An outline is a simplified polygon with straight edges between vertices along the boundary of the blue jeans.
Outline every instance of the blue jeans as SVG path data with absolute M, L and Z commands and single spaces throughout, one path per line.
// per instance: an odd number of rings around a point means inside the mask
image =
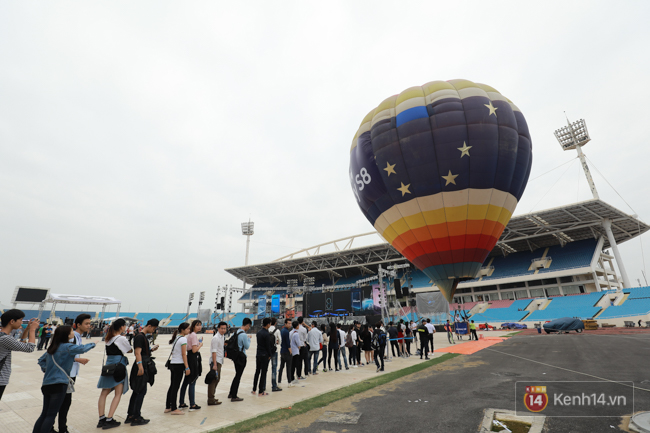
M 344 346 L 339 349 L 337 361 L 339 370 L 343 369 L 342 368 L 341 361 L 341 356 L 342 354 L 343 358 L 345 364 L 345 368 L 348 369 L 348 363 L 346 353 L 346 347 Z
M 187 392 L 189 396 L 190 407 L 195 405 L 195 392 L 196 378 L 191 383 L 188 378 L 192 376 L 186 376 L 183 381 L 180 392 L 180 405 L 184 404 L 186 391 L 189 384 L 189 391 Z
M 274 389 L 278 388 L 277 383 L 277 373 L 278 359 L 278 355 L 277 351 L 271 356 L 272 372 L 272 389 Z
M 48 433 L 51 431 L 60 408 L 66 398 L 67 384 L 56 384 L 54 385 L 46 385 L 41 388 L 43 395 L 43 406 L 42 411 L 33 428 L 33 433 Z
M 320 351 L 320 347 L 319 350 L 314 351 L 310 351 L 310 356 L 313 360 L 313 366 L 312 373 L 316 373 L 318 369 L 318 360 Z

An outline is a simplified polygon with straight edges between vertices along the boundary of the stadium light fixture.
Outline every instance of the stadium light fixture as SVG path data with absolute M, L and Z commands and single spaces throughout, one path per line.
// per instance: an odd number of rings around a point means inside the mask
M 248 266 L 250 240 L 250 238 L 254 233 L 254 222 L 250 222 L 250 218 L 248 222 L 241 223 L 242 235 L 247 236 L 246 247 L 245 262 L 245 266 Z M 245 276 L 243 279 L 243 288 L 245 293 L 246 285 L 247 281 Z
M 582 151 L 582 147 L 588 143 L 591 139 L 588 132 L 585 120 L 581 119 L 572 123 L 567 118 L 567 126 L 561 128 L 555 131 L 555 136 L 563 150 L 570 150 L 575 149 L 581 162 L 582 166 L 593 196 L 595 199 L 599 199 L 599 196 L 592 178 L 583 152 Z

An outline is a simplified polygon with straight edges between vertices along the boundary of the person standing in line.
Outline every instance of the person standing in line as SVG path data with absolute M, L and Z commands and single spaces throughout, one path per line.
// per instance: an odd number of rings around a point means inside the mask
M 472 340 L 472 338 L 476 341 L 478 341 L 477 331 L 476 329 L 476 325 L 472 319 L 469 325 L 469 326 L 471 333 L 470 340 Z
M 242 376 L 247 363 L 247 358 L 246 351 L 250 346 L 250 336 L 246 334 L 252 325 L 251 318 L 245 317 L 242 322 L 242 325 L 235 335 L 237 336 L 237 343 L 240 354 L 239 359 L 234 362 L 235 370 L 235 376 L 233 379 L 228 397 L 233 402 L 238 402 L 243 401 L 243 398 L 238 397 L 238 392 L 241 379 Z
M 81 314 L 75 318 L 73 326 L 73 338 L 70 342 L 79 346 L 83 345 L 82 335 L 90 330 L 91 322 L 91 316 L 88 314 Z M 59 433 L 68 433 L 67 424 L 67 417 L 72 401 L 72 393 L 67 393 L 58 413 L 58 419 Z M 72 381 L 75 382 L 79 372 L 80 365 L 86 365 L 90 359 L 82 358 L 77 354 L 72 365 L 69 375 Z
M 361 333 L 361 338 L 363 342 L 363 349 L 366 362 L 368 365 L 372 362 L 373 356 L 373 352 L 371 343 L 372 341 L 372 328 L 368 324 L 364 324 L 363 329 Z
M 180 391 L 180 403 L 178 407 L 181 409 L 189 407 L 184 403 L 186 392 L 188 393 L 190 402 L 189 411 L 195 411 L 202 408 L 195 403 L 195 392 L 196 382 L 202 373 L 202 359 L 199 351 L 203 346 L 202 337 L 200 341 L 196 333 L 201 331 L 203 323 L 199 320 L 194 320 L 189 327 L 191 331 L 187 338 L 187 359 L 190 370 L 190 374 L 184 378 Z
M 105 365 L 118 364 L 122 365 L 113 376 L 100 376 L 97 386 L 101 391 L 98 403 L 99 417 L 97 428 L 109 429 L 117 427 L 122 424 L 113 418 L 115 412 L 121 400 L 121 396 L 129 391 L 129 384 L 127 371 L 128 361 L 126 354 L 133 351 L 131 346 L 126 338 L 122 335 L 126 329 L 126 323 L 124 319 L 116 319 L 112 324 L 105 338 L 105 345 L 106 361 Z M 106 399 L 112 391 L 116 392 L 110 405 L 108 416 L 105 416 Z
M 310 363 L 311 373 L 318 376 L 318 360 L 319 354 L 321 350 L 321 346 L 324 341 L 321 331 L 318 329 L 317 322 L 313 320 L 311 329 L 308 333 L 308 337 L 307 341 L 309 345 L 310 357 Z
M 355 332 L 357 336 L 356 345 L 357 343 L 357 350 L 356 348 L 357 356 L 357 365 L 363 366 L 365 364 L 361 362 L 361 352 L 363 343 L 362 336 L 361 338 L 362 331 L 361 324 L 357 321 L 355 325 Z
M 16 351 L 30 353 L 34 351 L 36 347 L 35 343 L 36 339 L 35 334 L 39 323 L 37 319 L 31 319 L 26 330 L 28 334 L 28 343 L 17 341 L 9 336 L 14 330 L 22 327 L 22 321 L 26 314 L 22 310 L 14 309 L 10 309 L 0 316 L 0 401 L 8 383 L 11 373 L 12 355 L 11 351 Z
M 215 371 L 216 375 L 215 377 L 208 386 L 208 406 L 216 405 L 220 405 L 222 402 L 215 398 L 216 388 L 221 378 L 221 370 L 224 362 L 225 344 L 225 334 L 227 330 L 227 324 L 222 321 L 216 327 L 216 331 L 213 335 L 210 345 L 211 358 L 210 359 L 210 368 Z
M 453 336 L 453 329 L 449 319 L 448 321 L 447 319 L 445 326 L 445 331 L 446 331 L 449 344 L 455 344 L 455 342 Z
M 382 323 L 381 321 L 376 324 L 372 339 L 372 347 L 374 354 L 374 361 L 377 367 L 377 372 L 384 371 L 384 353 L 386 349 L 386 334 L 382 328 Z
M 413 356 L 412 355 L 410 349 L 411 344 L 413 337 L 413 333 L 410 326 L 405 326 L 405 336 L 404 340 L 405 342 L 406 350 L 405 352 L 407 357 Z
M 345 339 L 345 344 L 349 351 L 349 361 L 351 367 L 358 368 L 357 362 L 356 351 L 357 347 L 356 340 L 356 333 L 354 329 L 354 325 L 351 325 L 348 330 Z
M 342 370 L 341 355 L 342 355 L 346 370 L 349 370 L 347 357 L 346 350 L 346 337 L 345 333 L 341 328 L 341 324 L 337 322 L 336 326 L 338 337 L 339 347 L 339 351 L 337 355 L 338 370 Z
M 43 406 L 42 411 L 33 428 L 33 433 L 50 433 L 53 429 L 55 419 L 66 397 L 69 385 L 74 383 L 69 375 L 76 355 L 87 352 L 95 347 L 95 343 L 89 343 L 85 345 L 77 345 L 68 342 L 75 337 L 71 326 L 60 326 L 55 333 L 50 347 L 37 361 L 41 369 L 45 373 L 41 389 L 43 396 Z
M 184 377 L 190 376 L 190 370 L 187 358 L 187 336 L 190 332 L 190 325 L 184 322 L 175 330 L 169 343 L 172 344 L 172 350 L 168 359 L 169 363 L 169 368 L 171 375 L 170 385 L 168 389 L 166 400 L 166 408 L 163 413 L 170 413 L 173 415 L 184 415 L 185 413 L 177 407 L 178 396 L 178 392 Z
M 393 322 L 389 322 L 388 327 L 388 335 L 392 352 L 392 356 L 395 357 L 395 349 L 397 349 L 397 357 L 401 356 L 401 355 L 398 342 L 398 332 Z
M 323 363 L 323 372 L 327 372 L 327 357 L 329 341 L 329 337 L 326 331 L 326 325 L 321 323 L 320 330 L 323 341 L 321 351 L 321 356 L 317 364 Z
M 304 379 L 301 374 L 302 366 L 302 360 L 301 349 L 302 349 L 300 336 L 299 331 L 300 326 L 298 321 L 294 321 L 292 324 L 293 328 L 290 339 L 291 344 L 292 362 L 292 379 L 291 383 L 296 384 L 298 383 L 298 380 L 302 380 Z
M 271 337 L 272 344 L 271 365 L 272 392 L 282 391 L 282 389 L 278 387 L 277 379 L 278 357 L 278 347 L 281 343 L 281 331 L 276 327 L 277 319 L 275 318 L 271 318 L 271 326 L 269 330 Z
M 302 316 L 297 319 L 300 325 L 299 332 L 301 343 L 301 347 L 300 351 L 302 361 L 304 364 L 304 372 L 306 378 L 310 373 L 309 358 L 308 335 L 308 329 L 304 323 L 304 319 Z
M 400 323 L 397 324 L 398 338 L 398 344 L 400 352 L 402 357 L 406 357 L 406 353 L 404 341 L 404 332 L 406 327 L 403 322 L 403 320 L 400 320 Z
M 136 363 L 132 366 L 130 381 L 132 392 L 127 412 L 127 417 L 124 422 L 133 426 L 146 425 L 151 421 L 142 417 L 141 411 L 144 399 L 147 392 L 147 384 L 153 385 L 155 373 L 151 368 L 152 362 L 151 354 L 158 349 L 158 346 L 151 347 L 147 336 L 153 334 L 156 330 L 159 324 L 158 320 L 154 318 L 148 321 L 146 325 L 134 338 L 133 344 Z
M 279 372 L 278 383 L 279 385 L 281 382 L 283 369 L 286 365 L 287 380 L 288 386 L 291 387 L 292 379 L 292 361 L 291 346 L 290 335 L 292 327 L 291 319 L 286 318 L 284 322 L 284 326 L 281 331 L 281 344 L 280 357 L 281 359 Z
M 434 349 L 434 335 L 436 331 L 434 325 L 432 324 L 430 319 L 427 319 L 427 321 L 426 326 L 429 333 L 428 337 L 431 348 L 431 352 L 433 355 Z
M 417 329 L 418 338 L 420 342 L 420 359 L 422 359 L 422 356 L 425 355 L 425 359 L 429 359 L 428 355 L 429 337 L 429 333 L 428 329 L 426 325 L 426 320 L 422 319 L 421 325 Z
M 411 320 L 409 325 L 411 330 L 411 332 L 413 339 L 414 346 L 417 350 L 417 346 L 415 343 L 417 342 L 418 332 L 417 333 L 418 325 L 412 320 Z
M 329 340 L 328 357 L 329 371 L 332 371 L 331 367 L 331 363 L 332 355 L 334 355 L 334 359 L 335 371 L 337 372 L 339 371 L 337 361 L 339 350 L 338 332 L 334 323 L 330 321 L 329 326 Z
M 269 362 L 271 359 L 273 342 L 273 337 L 268 331 L 271 325 L 271 319 L 267 317 L 262 320 L 262 328 L 258 331 L 257 336 L 256 371 L 255 370 L 252 394 L 255 395 L 257 392 L 259 380 L 259 392 L 258 396 L 262 397 L 270 395 L 266 391 L 266 379 Z

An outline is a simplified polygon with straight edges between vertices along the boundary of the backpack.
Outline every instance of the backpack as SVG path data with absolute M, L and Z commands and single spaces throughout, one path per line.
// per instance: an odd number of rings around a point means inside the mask
M 238 339 L 238 335 L 242 333 L 240 329 L 231 337 L 226 341 L 225 350 L 225 356 L 230 359 L 237 363 L 240 359 L 243 354 L 239 348 Z
M 386 344 L 386 335 L 383 331 L 379 331 L 379 332 L 373 334 L 373 336 L 371 342 L 371 346 L 373 350 L 380 350 L 382 346 Z
M 347 348 L 353 347 L 354 344 L 353 343 L 351 333 L 347 333 L 346 335 L 345 342 L 345 347 L 349 347 Z

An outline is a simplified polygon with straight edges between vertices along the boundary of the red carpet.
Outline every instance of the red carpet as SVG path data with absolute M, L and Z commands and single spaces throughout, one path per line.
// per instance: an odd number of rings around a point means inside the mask
M 462 343 L 457 343 L 454 345 L 445 348 L 437 349 L 433 352 L 455 353 L 462 354 L 472 354 L 491 346 L 499 343 L 505 340 L 504 338 L 490 337 L 480 339 L 477 341 L 470 341 Z

